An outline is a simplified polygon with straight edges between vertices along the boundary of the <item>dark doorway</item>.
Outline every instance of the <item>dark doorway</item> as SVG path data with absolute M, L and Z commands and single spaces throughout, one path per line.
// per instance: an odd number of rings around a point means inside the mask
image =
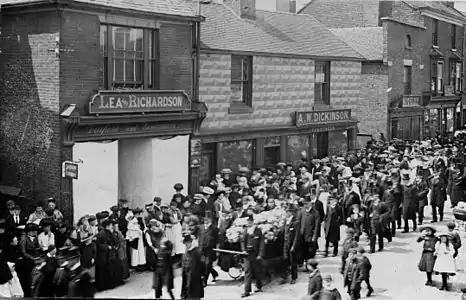
M 329 135 L 328 132 L 320 132 L 322 133 L 317 133 L 317 158 L 323 158 L 328 156 L 328 146 L 329 142 L 328 139 Z
M 280 145 L 276 145 L 278 146 L 270 146 L 264 147 L 264 166 L 270 167 L 268 166 L 275 166 L 280 160 Z
M 208 144 L 203 144 L 202 157 L 201 166 L 199 174 L 199 183 L 208 182 L 215 176 L 217 165 L 216 167 L 217 147 L 217 143 L 210 143 Z

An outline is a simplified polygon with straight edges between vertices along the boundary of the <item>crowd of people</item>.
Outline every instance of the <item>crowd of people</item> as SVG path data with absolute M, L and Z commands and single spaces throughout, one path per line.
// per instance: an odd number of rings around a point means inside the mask
M 429 204 L 432 209 L 432 222 L 443 222 L 445 201 L 449 195 L 452 207 L 466 200 L 465 135 L 459 135 L 451 139 L 439 138 L 422 141 L 405 142 L 396 140 L 389 142 L 371 140 L 365 149 L 321 159 L 308 159 L 305 152 L 301 161 L 294 163 L 278 163 L 275 167 L 250 169 L 243 167 L 235 172 L 225 168 L 211 182 L 203 182 L 198 194 L 186 195 L 182 184 L 175 184 L 173 199 L 155 198 L 143 208 L 129 208 L 129 202 L 121 198 L 110 210 L 81 217 L 75 226 L 70 226 L 51 198 L 45 207 L 39 204 L 29 216 L 23 215 L 21 207 L 8 200 L 5 232 L 6 236 L 0 255 L 0 284 L 10 287 L 10 296 L 19 290 L 27 297 L 93 296 L 95 292 L 111 289 L 123 284 L 130 277 L 131 271 L 153 271 L 153 287 L 156 299 L 162 298 L 164 286 L 170 298 L 175 299 L 173 266 L 180 266 L 182 271 L 181 299 L 202 299 L 211 275 L 214 282 L 219 276 L 214 267 L 215 263 L 226 273 L 241 263 L 244 274 L 244 297 L 251 296 L 253 279 L 258 293 L 273 278 L 281 278 L 281 284 L 295 284 L 300 266 L 308 271 L 309 283 L 307 299 L 340 299 L 340 292 L 332 287 L 330 274 L 320 274 L 316 254 L 321 250 L 324 257 L 341 255 L 341 273 L 351 299 L 359 299 L 363 281 L 367 286 L 367 297 L 374 293 L 370 281 L 371 264 L 359 239 L 364 233 L 369 237 L 369 253 L 384 250 L 385 240 L 389 243 L 398 232 L 416 231 L 419 225 L 422 233 L 417 242 L 425 242 L 418 270 L 427 273 L 427 285 L 432 285 L 433 274 L 442 274 L 442 289 L 448 289 L 448 278 L 455 273 L 454 263 L 461 241 L 452 224 L 447 224 L 450 230 L 437 234 L 434 227 L 424 224 L 424 208 Z M 345 237 L 340 236 L 341 226 L 347 227 Z M 325 241 L 323 249 L 319 248 L 319 239 Z

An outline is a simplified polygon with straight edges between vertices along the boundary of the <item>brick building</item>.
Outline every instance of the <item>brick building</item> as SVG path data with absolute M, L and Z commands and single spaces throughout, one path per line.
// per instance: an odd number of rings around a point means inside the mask
M 199 97 L 208 106 L 208 112 L 199 132 L 194 134 L 193 140 L 197 140 L 196 148 L 190 152 L 198 157 L 199 166 L 197 176 L 192 177 L 193 182 L 208 180 L 222 168 L 229 168 L 235 171 L 240 166 L 254 167 L 275 165 L 278 161 L 297 162 L 303 150 L 311 157 L 322 157 L 344 151 L 353 145 L 358 127 L 367 127 L 363 116 L 365 112 L 360 101 L 362 56 L 343 42 L 312 17 L 288 12 L 267 11 L 256 9 L 254 1 L 241 1 L 224 0 L 202 5 L 202 14 L 206 19 L 206 23 L 202 25 Z
M 336 0 L 325 1 L 321 0 L 313 0 L 298 12 L 311 15 L 324 24 L 337 30 L 344 28 L 352 28 L 356 30 L 361 27 L 378 28 L 383 40 L 383 63 L 388 71 L 388 99 L 387 106 L 388 120 L 387 133 L 390 138 L 417 139 L 435 135 L 435 132 L 449 132 L 461 125 L 461 99 L 463 95 L 463 62 L 464 24 L 466 20 L 462 14 L 453 8 L 453 3 L 446 1 L 435 2 L 359 0 L 352 1 Z M 369 92 L 367 102 L 374 98 Z M 346 39 L 352 39 L 349 35 Z
M 67 216 L 78 217 L 86 213 L 95 213 L 117 203 L 117 198 L 127 198 L 132 206 L 142 206 L 157 195 L 168 201 L 171 196 L 173 184 L 179 181 L 187 186 L 189 175 L 189 140 L 192 133 L 197 130 L 205 114 L 205 106 L 198 101 L 196 68 L 198 55 L 198 30 L 201 19 L 185 0 L 158 1 L 138 0 L 133 1 L 75 0 L 38 1 L 12 0 L 2 6 L 1 54 L 0 65 L 2 83 L 0 103 L 0 143 L 2 184 L 21 187 L 25 195 L 38 200 L 54 196 Z M 76 165 L 79 172 L 78 180 L 69 178 L 76 175 Z M 64 161 L 72 162 L 67 165 L 62 175 Z

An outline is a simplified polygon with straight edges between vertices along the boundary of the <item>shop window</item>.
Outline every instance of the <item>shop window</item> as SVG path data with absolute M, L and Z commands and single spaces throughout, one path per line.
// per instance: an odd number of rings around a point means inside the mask
M 321 102 L 330 105 L 330 61 L 315 61 L 314 92 L 314 102 Z
M 438 20 L 434 19 L 433 18 L 432 27 L 432 43 L 434 46 L 438 46 L 438 35 L 439 27 Z
M 411 37 L 408 33 L 405 38 L 405 48 L 408 49 L 412 49 L 412 42 Z
M 437 132 L 441 131 L 440 130 L 440 121 L 439 110 L 437 109 L 430 109 L 429 112 L 430 119 L 429 120 L 430 136 L 432 137 L 436 136 Z
M 287 153 L 287 161 L 293 163 L 301 162 L 301 158 L 302 158 L 301 154 L 304 150 L 308 156 L 309 154 L 309 147 L 310 143 L 309 140 L 309 136 L 305 135 L 301 135 L 303 136 L 289 136 L 288 138 Z
M 393 118 L 391 122 L 391 139 L 393 139 L 398 138 L 398 119 Z
M 433 95 L 441 95 L 443 94 L 444 86 L 443 74 L 444 66 L 444 62 L 439 60 L 433 59 L 431 63 L 431 91 Z
M 236 172 L 240 167 L 246 167 L 251 168 L 253 163 L 253 144 L 251 140 L 243 140 L 239 141 L 224 142 L 219 143 L 219 148 L 218 152 L 219 164 L 220 164 L 219 169 L 228 168 Z
M 455 24 L 451 24 L 451 47 L 452 49 L 456 49 L 456 28 L 457 28 Z
M 454 108 L 447 108 L 446 111 L 445 129 L 445 131 L 449 133 L 454 131 Z
M 404 70 L 403 85 L 404 94 L 402 95 L 411 95 L 412 83 L 412 67 L 410 66 L 404 66 Z
M 280 136 L 274 136 L 272 137 L 268 137 L 265 139 L 264 148 L 264 165 L 267 166 L 275 166 L 280 160 Z
M 231 81 L 230 85 L 231 91 L 231 105 L 243 105 L 251 107 L 252 105 L 252 81 L 253 75 L 252 56 L 231 55 Z
M 455 93 L 460 93 L 462 90 L 462 63 L 455 60 L 450 60 L 449 84 Z
M 100 29 L 101 67 L 101 83 L 104 88 L 109 89 L 151 89 L 158 88 L 157 45 L 158 35 L 156 30 L 106 25 L 101 25 Z

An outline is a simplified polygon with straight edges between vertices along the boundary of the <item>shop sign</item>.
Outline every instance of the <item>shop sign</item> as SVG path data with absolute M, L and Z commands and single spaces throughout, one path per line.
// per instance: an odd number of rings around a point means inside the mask
M 167 132 L 179 130 L 189 130 L 192 128 L 192 124 L 189 122 L 184 122 L 180 123 L 149 123 L 121 125 L 113 125 L 91 126 L 84 127 L 76 129 L 75 136 L 79 138 L 82 137 L 101 137 L 119 135 L 126 135 L 130 134 L 133 135 L 148 133 Z
M 182 91 L 99 91 L 99 93 L 93 96 L 89 104 L 89 114 L 113 114 L 136 113 L 172 112 L 187 111 L 191 109 L 191 103 L 187 94 Z
M 305 126 L 323 124 L 334 123 L 332 122 L 351 121 L 351 109 L 342 109 L 340 110 L 319 111 L 301 112 L 295 112 L 295 118 L 296 126 L 300 127 L 301 126 Z
M 64 161 L 62 164 L 62 177 L 65 178 L 78 179 L 78 164 L 70 161 Z
M 421 96 L 403 96 L 402 105 L 404 107 L 416 107 L 420 106 L 421 102 Z
M 310 129 L 310 133 L 316 133 L 327 132 L 331 132 L 336 131 L 336 130 L 335 126 L 326 126 L 324 127 L 320 127 L 312 128 Z

